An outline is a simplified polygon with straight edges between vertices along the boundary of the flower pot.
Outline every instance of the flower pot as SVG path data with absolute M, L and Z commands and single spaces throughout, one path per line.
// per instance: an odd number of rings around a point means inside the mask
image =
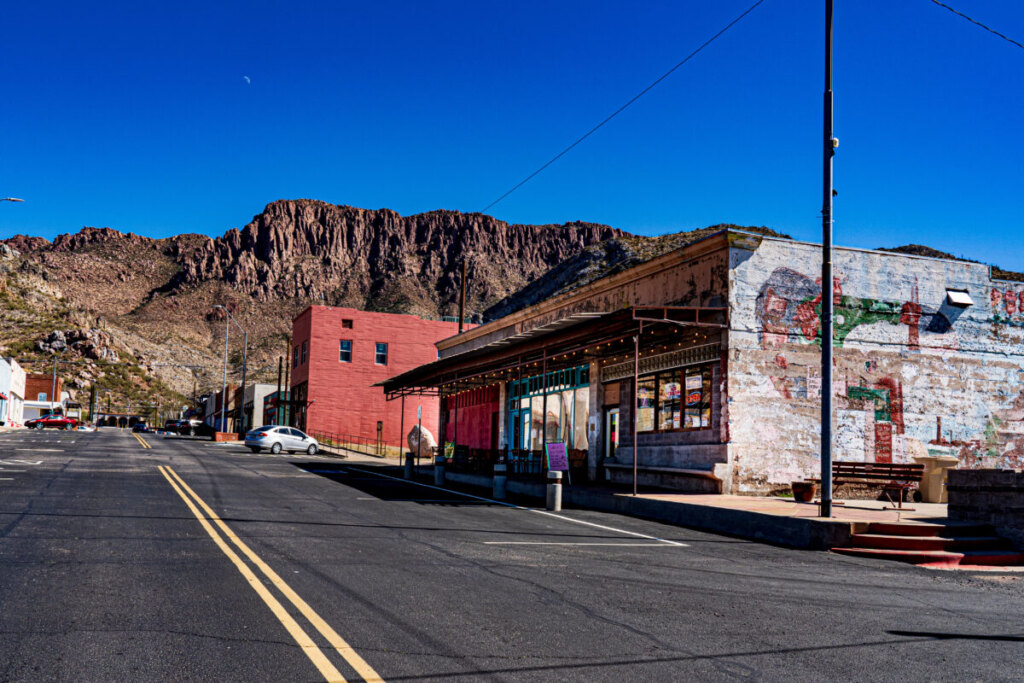
M 813 501 L 816 493 L 817 486 L 815 482 L 807 482 L 802 481 L 790 483 L 795 501 L 809 503 Z

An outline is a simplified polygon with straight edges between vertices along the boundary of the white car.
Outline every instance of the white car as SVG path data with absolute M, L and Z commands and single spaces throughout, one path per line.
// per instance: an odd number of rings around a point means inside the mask
M 296 428 L 284 426 L 267 425 L 256 428 L 248 432 L 243 443 L 256 453 L 266 449 L 275 454 L 285 451 L 292 453 L 303 452 L 313 456 L 319 451 L 319 445 L 317 441 Z

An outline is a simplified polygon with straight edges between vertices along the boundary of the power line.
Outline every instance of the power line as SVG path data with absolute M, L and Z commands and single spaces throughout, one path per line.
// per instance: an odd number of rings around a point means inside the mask
M 991 33 L 1006 41 L 1011 43 L 1020 48 L 1024 49 L 1024 44 L 1021 43 L 999 32 L 961 12 L 938 0 L 930 0 L 935 4 L 946 9 L 955 14 Z
M 765 1 L 759 0 L 750 7 L 670 69 L 607 117 L 520 182 L 482 209 L 481 213 L 485 212 L 514 192 L 548 167 L 606 124 L 648 92 L 722 35 L 757 7 Z

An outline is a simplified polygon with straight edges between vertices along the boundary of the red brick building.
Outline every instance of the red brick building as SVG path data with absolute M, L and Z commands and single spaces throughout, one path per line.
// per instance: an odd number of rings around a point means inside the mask
M 375 384 L 419 366 L 435 361 L 439 356 L 434 342 L 458 334 L 458 323 L 427 320 L 417 316 L 361 311 L 349 308 L 310 306 L 293 320 L 291 387 L 295 414 L 294 425 L 307 431 L 376 439 L 378 422 L 382 423 L 383 443 L 394 446 L 403 442 L 401 400 L 386 401 L 383 389 Z M 416 396 L 405 400 L 404 431 L 408 432 L 417 421 L 417 408 L 422 406 L 422 424 L 434 432 L 438 423 L 439 407 L 437 398 Z
M 54 392 L 53 375 L 46 373 L 27 373 L 26 377 L 25 400 L 34 401 L 45 401 L 54 402 L 59 401 L 63 390 L 63 379 L 57 376 L 56 383 L 56 388 Z

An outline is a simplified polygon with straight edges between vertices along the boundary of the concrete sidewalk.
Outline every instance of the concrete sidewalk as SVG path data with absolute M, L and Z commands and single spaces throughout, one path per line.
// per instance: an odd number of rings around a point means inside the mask
M 846 504 L 834 506 L 832 518 L 821 518 L 817 504 L 795 502 L 791 499 L 749 496 L 698 494 L 682 494 L 648 491 L 635 496 L 616 489 L 590 485 L 565 485 L 563 489 L 563 506 L 606 511 L 796 548 L 825 550 L 849 545 L 853 533 L 863 533 L 872 522 L 943 523 L 946 518 L 946 504 L 904 503 L 910 510 L 888 510 L 888 503 L 864 500 L 838 501 Z M 454 486 L 491 490 L 492 477 L 476 474 L 446 472 L 446 481 Z M 544 500 L 546 484 L 508 479 L 507 488 L 509 495 Z M 432 466 L 419 468 L 418 479 L 433 483 Z

